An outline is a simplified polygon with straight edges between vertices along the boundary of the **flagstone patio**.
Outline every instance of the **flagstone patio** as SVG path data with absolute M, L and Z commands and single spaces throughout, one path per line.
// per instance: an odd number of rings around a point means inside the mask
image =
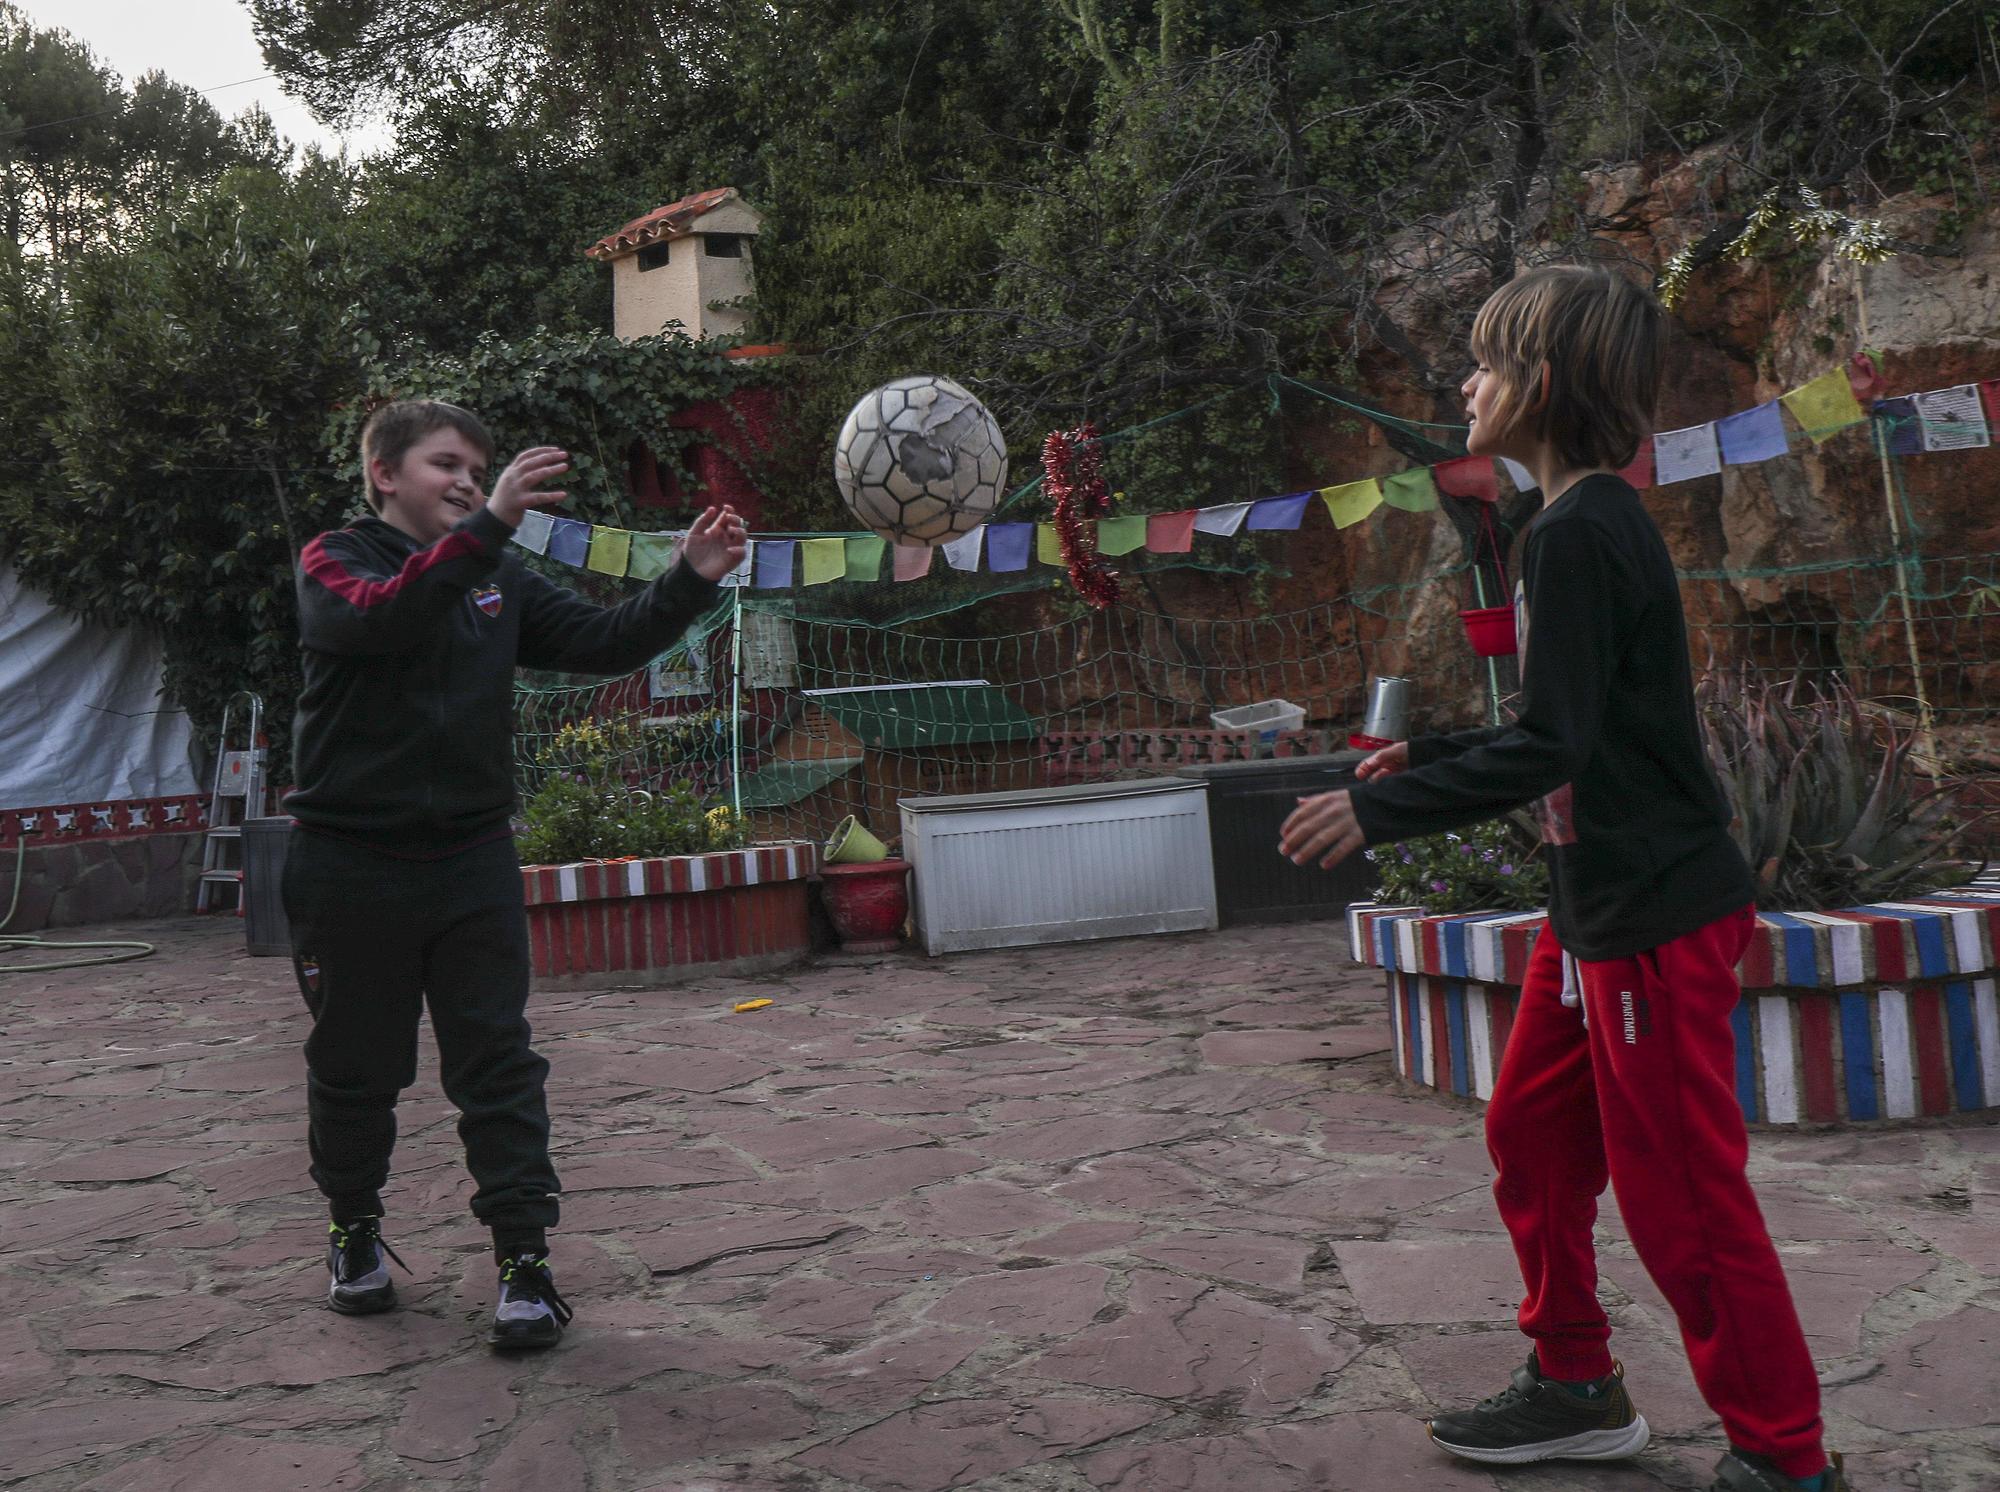
M 1392 1079 L 1378 971 L 1350 966 L 1341 925 L 1321 924 L 959 956 L 832 959 L 776 977 L 536 998 L 567 1198 L 555 1263 L 579 1319 L 555 1352 L 509 1361 L 478 1345 L 493 1280 L 430 1056 L 405 1105 L 389 1235 L 411 1266 L 396 1315 L 348 1320 L 321 1308 L 321 1212 L 303 1172 L 302 1008 L 283 961 L 243 956 L 241 923 L 220 918 L 95 932 L 158 942 L 159 956 L 119 967 L 0 978 L 0 1485 L 99 1492 L 387 1492 L 937 1492 L 1333 1492 L 1702 1488 L 1720 1429 L 1692 1389 L 1664 1304 L 1636 1264 L 1608 1200 L 1602 1226 L 1603 1288 L 1654 1445 L 1633 1465 L 1482 1471 L 1435 1453 L 1417 1418 L 1498 1387 L 1523 1350 L 1510 1322 L 1519 1282 L 1492 1208 L 1477 1112 Z M 2000 1124 L 1964 1120 L 1889 1131 L 1758 1134 L 1752 1164 L 1824 1375 L 1832 1442 L 1848 1451 L 1856 1489 L 1989 1492 L 2000 1485 Z

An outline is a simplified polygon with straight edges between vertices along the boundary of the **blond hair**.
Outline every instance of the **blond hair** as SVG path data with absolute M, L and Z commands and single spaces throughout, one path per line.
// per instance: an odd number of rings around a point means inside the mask
M 1649 291 L 1602 267 L 1546 266 L 1523 274 L 1497 290 L 1480 309 L 1471 334 L 1472 351 L 1500 386 L 1491 417 L 1503 432 L 1524 428 L 1555 450 L 1570 468 L 1621 467 L 1630 464 L 1651 427 L 1661 377 L 1665 315 Z
M 383 496 L 376 487 L 372 474 L 372 462 L 379 460 L 394 468 L 414 445 L 436 431 L 449 428 L 455 430 L 481 450 L 489 466 L 494 458 L 494 440 L 479 418 L 463 408 L 440 400 L 395 400 L 378 407 L 369 417 L 362 432 L 362 459 L 367 503 L 378 515 L 382 510 Z

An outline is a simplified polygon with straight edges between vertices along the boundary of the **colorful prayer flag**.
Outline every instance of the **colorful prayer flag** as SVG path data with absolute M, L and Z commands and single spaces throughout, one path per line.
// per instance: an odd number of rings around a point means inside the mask
M 799 541 L 802 584 L 807 587 L 838 581 L 844 578 L 846 567 L 846 540 L 835 537 Z
M 1376 510 L 1384 501 L 1380 481 L 1372 478 L 1322 489 L 1319 494 L 1337 527 L 1345 528 L 1361 522 Z
M 1722 459 L 1726 465 L 1752 464 L 1788 454 L 1789 446 L 1778 402 L 1771 400 L 1715 421 L 1715 428 Z
M 1989 426 L 2000 425 L 2000 379 L 1982 380 L 1979 385 L 1980 395 Z
M 778 540 L 764 540 L 757 544 L 754 571 L 754 587 L 761 589 L 788 589 L 792 583 L 794 554 L 797 548 L 796 541 Z
M 582 567 L 587 559 L 591 526 L 578 520 L 563 518 L 553 518 L 547 550 L 549 557 L 573 566 Z
M 1457 497 L 1492 502 L 1498 499 L 1498 483 L 1491 458 L 1469 455 L 1433 465 L 1432 471 L 1435 484 L 1441 492 Z
M 532 509 L 525 512 L 514 537 L 516 542 L 536 554 L 546 554 L 552 527 L 552 519 L 546 512 Z
M 844 579 L 851 581 L 874 582 L 879 580 L 884 552 L 889 547 L 887 541 L 877 535 L 846 538 L 844 554 Z
M 1147 518 L 1143 515 L 1130 515 L 1098 520 L 1098 551 L 1107 556 L 1121 556 L 1139 549 L 1146 544 Z
M 1061 567 L 1065 565 L 1059 534 L 1052 523 L 1037 523 L 1036 528 L 1036 559 L 1044 565 Z
M 1018 572 L 1027 568 L 1034 537 L 1035 524 L 1017 523 L 988 524 L 986 544 L 989 570 L 996 573 Z
M 1982 448 L 1990 446 L 1990 433 L 1981 405 L 1978 385 L 1968 383 L 1945 389 L 1924 392 L 1915 395 L 1915 409 L 1920 421 L 1923 449 L 1930 452 Z
M 1880 422 L 1889 453 L 1896 455 L 1915 455 L 1923 451 L 1921 427 L 1913 399 L 1908 396 L 1876 399 L 1872 412 Z
M 934 550 L 931 545 L 892 545 L 892 574 L 896 582 L 906 582 L 926 576 L 932 566 Z
M 586 567 L 593 571 L 622 578 L 627 575 L 633 535 L 628 531 L 600 527 L 593 530 L 587 554 Z
M 1518 492 L 1523 494 L 1540 489 L 1538 481 L 1526 467 L 1511 458 L 1499 457 L 1500 464 L 1507 472 L 1511 481 Z
M 1721 457 L 1714 424 L 1704 424 L 1671 431 L 1659 432 L 1654 435 L 1654 456 L 1656 483 L 1666 485 L 1698 477 L 1718 474 L 1721 469 Z
M 974 572 L 978 570 L 985 541 L 985 527 L 982 525 L 941 546 L 950 567 L 961 572 Z
M 1390 475 L 1382 479 L 1383 501 L 1388 505 L 1405 511 L 1416 512 L 1433 511 L 1439 507 L 1438 491 L 1428 467 L 1414 467 Z
M 1191 553 L 1194 528 L 1197 515 L 1195 509 L 1148 516 L 1147 522 L 1146 549 L 1154 553 Z
M 1310 490 L 1289 495 L 1261 500 L 1252 504 L 1246 527 L 1253 531 L 1286 531 L 1299 529 L 1307 505 L 1313 494 Z
M 1781 396 L 1782 401 L 1815 444 L 1821 443 L 1839 431 L 1865 419 L 1865 413 L 1855 395 L 1853 382 L 1846 368 L 1836 368 Z
M 759 541 L 750 540 L 746 542 L 744 557 L 733 569 L 724 575 L 718 583 L 722 588 L 739 588 L 749 584 L 752 576 Z
M 632 537 L 632 544 L 627 573 L 630 578 L 649 581 L 665 573 L 672 565 L 682 533 L 635 533 Z
M 1233 536 L 1240 531 L 1253 506 L 1248 501 L 1209 507 L 1196 510 L 1193 526 L 1195 532 L 1224 537 Z

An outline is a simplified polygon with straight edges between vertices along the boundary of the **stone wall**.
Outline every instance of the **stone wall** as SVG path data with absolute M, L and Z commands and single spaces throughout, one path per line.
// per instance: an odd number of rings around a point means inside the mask
M 93 839 L 21 848 L 18 842 L 0 848 L 0 910 L 13 889 L 16 856 L 26 853 L 18 904 L 4 931 L 27 934 L 43 929 L 181 915 L 192 910 L 202 854 L 203 833 L 195 831 L 177 834 L 159 833 L 124 839 Z

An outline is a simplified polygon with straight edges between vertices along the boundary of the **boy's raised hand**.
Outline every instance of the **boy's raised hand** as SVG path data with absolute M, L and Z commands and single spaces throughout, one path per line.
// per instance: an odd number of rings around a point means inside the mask
M 528 509 L 551 506 L 567 499 L 565 490 L 542 491 L 540 484 L 568 470 L 567 452 L 555 447 L 539 446 L 520 452 L 502 473 L 486 503 L 487 509 L 510 528 L 518 528 L 525 513 Z
M 730 505 L 706 508 L 687 533 L 682 549 L 683 557 L 692 569 L 710 581 L 719 581 L 741 563 L 747 550 L 748 536 L 743 519 Z

